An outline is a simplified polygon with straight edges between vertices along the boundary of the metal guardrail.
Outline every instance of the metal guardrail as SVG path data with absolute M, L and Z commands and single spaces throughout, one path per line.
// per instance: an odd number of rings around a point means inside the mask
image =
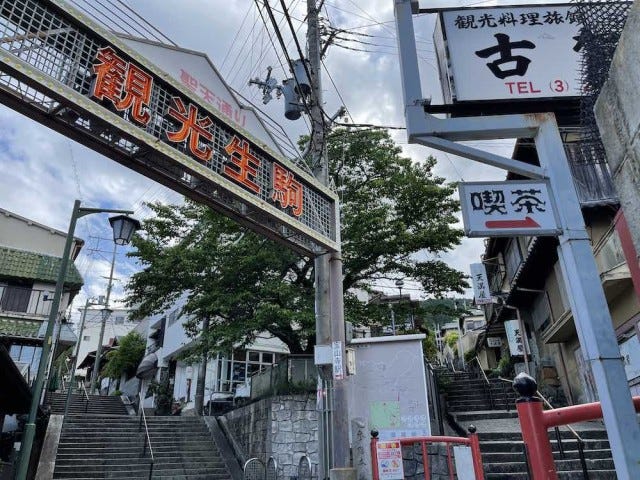
M 243 480 L 264 480 L 266 472 L 264 463 L 260 459 L 256 458 L 251 458 L 246 461 L 243 467 Z
M 84 410 L 85 414 L 87 413 L 89 404 L 90 403 L 90 399 L 85 386 L 84 382 L 81 382 L 81 387 L 84 395 L 85 401 L 85 408 Z
M 52 293 L 45 290 L 39 290 L 26 287 L 4 286 L 0 286 L 0 311 L 30 314 L 31 315 L 47 316 L 50 312 L 52 302 L 50 301 Z
M 145 431 L 145 435 L 141 457 L 144 457 L 146 452 L 146 447 L 148 443 L 148 445 L 150 456 L 150 463 L 149 474 L 148 479 L 151 480 L 152 477 L 155 460 L 150 438 L 146 416 L 144 412 L 144 409 L 140 403 L 139 410 L 140 421 L 139 424 L 139 432 L 144 424 Z
M 277 364 L 266 368 L 259 372 L 251 376 L 251 400 L 255 400 L 270 395 L 276 395 L 280 393 L 289 393 L 291 387 L 296 387 L 308 385 L 310 391 L 315 391 L 317 382 L 318 372 L 312 355 L 291 355 Z

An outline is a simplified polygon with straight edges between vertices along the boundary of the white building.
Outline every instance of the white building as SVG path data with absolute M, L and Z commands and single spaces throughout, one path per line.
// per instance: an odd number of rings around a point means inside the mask
M 98 346 L 104 307 L 100 306 L 94 306 L 86 309 L 86 315 L 84 328 L 82 332 L 76 332 L 80 342 L 78 358 L 78 366 L 88 357 L 86 356 L 93 353 L 93 359 Z M 129 320 L 129 309 L 110 307 L 111 312 L 107 318 L 102 343 L 103 347 L 113 344 L 113 340 L 124 336 L 135 328 L 139 322 Z M 76 370 L 76 376 L 86 376 L 86 368 Z M 81 317 L 85 314 L 85 308 L 79 308 Z M 79 330 L 80 325 L 76 326 Z
M 193 408 L 198 379 L 198 372 L 201 367 L 201 363 L 188 364 L 180 359 L 180 354 L 192 344 L 193 340 L 185 333 L 184 324 L 189 318 L 181 313 L 185 299 L 184 295 L 172 308 L 160 315 L 155 315 L 149 319 L 147 335 L 147 353 L 156 355 L 159 369 L 154 379 L 160 380 L 162 375 L 167 375 L 173 388 L 173 399 L 182 403 L 186 411 Z M 264 334 L 258 336 L 255 342 L 246 348 L 240 348 L 226 354 L 219 354 L 208 360 L 206 372 L 204 405 L 211 401 L 233 398 L 238 388 L 244 386 L 250 376 L 265 367 L 275 364 L 284 355 L 290 353 L 285 344 L 276 338 Z M 150 408 L 154 406 L 152 397 L 145 400 L 145 408 Z M 149 381 L 143 382 L 143 391 L 147 388 Z

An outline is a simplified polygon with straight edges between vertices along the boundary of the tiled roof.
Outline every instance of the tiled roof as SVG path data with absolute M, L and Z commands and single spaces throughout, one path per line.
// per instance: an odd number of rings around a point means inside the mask
M 39 331 L 43 322 L 31 320 L 20 319 L 5 317 L 0 317 L 0 337 L 6 336 L 7 337 L 15 337 L 35 339 L 39 338 Z
M 0 277 L 29 279 L 51 283 L 56 283 L 57 279 L 57 275 L 60 268 L 61 258 L 52 256 L 19 250 L 6 247 L 0 245 Z M 65 286 L 79 289 L 83 283 L 82 277 L 72 261 L 70 262 L 65 281 Z

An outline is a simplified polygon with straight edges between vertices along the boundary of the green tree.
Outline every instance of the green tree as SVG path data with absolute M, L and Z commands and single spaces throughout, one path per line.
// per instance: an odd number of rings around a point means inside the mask
M 146 341 L 141 335 L 133 330 L 119 340 L 118 348 L 107 353 L 107 362 L 101 372 L 104 377 L 120 380 L 121 376 L 125 374 L 129 377 L 133 376 L 144 355 L 146 347 Z
M 450 330 L 445 334 L 444 339 L 445 344 L 455 351 L 456 353 L 457 351 L 457 343 L 460 337 L 458 332 L 456 331 Z
M 234 346 L 251 343 L 257 334 L 266 331 L 283 341 L 292 353 L 311 352 L 315 339 L 313 259 L 301 257 L 278 244 L 254 234 L 206 207 L 188 201 L 180 206 L 149 205 L 156 215 L 143 223 L 145 234 L 134 237 L 132 254 L 143 269 L 133 276 L 128 286 L 128 305 L 134 308 L 133 315 L 139 318 L 167 310 L 183 295 L 183 313 L 188 315 L 187 333 L 196 339 L 189 353 L 200 359 L 203 353 L 228 350 Z M 461 292 L 466 285 L 463 274 L 437 259 L 438 254 L 455 246 L 463 233 L 454 227 L 458 204 L 452 197 L 455 186 L 432 174 L 436 159 L 429 158 L 419 163 L 403 156 L 386 131 L 358 131 L 338 130 L 329 137 L 328 149 L 332 179 L 340 195 L 344 268 L 345 317 L 357 325 L 388 321 L 388 308 L 360 301 L 353 292 L 357 289 L 369 290 L 382 280 L 401 277 L 419 280 L 426 290 L 436 296 L 451 291 Z M 209 329 L 201 333 L 202 321 L 209 318 Z

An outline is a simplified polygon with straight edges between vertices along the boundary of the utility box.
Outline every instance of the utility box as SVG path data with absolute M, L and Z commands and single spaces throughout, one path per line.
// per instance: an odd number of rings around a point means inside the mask
M 354 457 L 354 463 L 358 469 L 358 478 L 371 478 L 370 434 L 371 430 L 377 430 L 381 441 L 402 437 L 430 435 L 429 410 L 422 342 L 426 338 L 424 334 L 353 339 L 348 346 L 354 350 L 356 371 L 356 375 L 348 377 L 349 389 L 349 417 L 351 421 L 351 444 Z

